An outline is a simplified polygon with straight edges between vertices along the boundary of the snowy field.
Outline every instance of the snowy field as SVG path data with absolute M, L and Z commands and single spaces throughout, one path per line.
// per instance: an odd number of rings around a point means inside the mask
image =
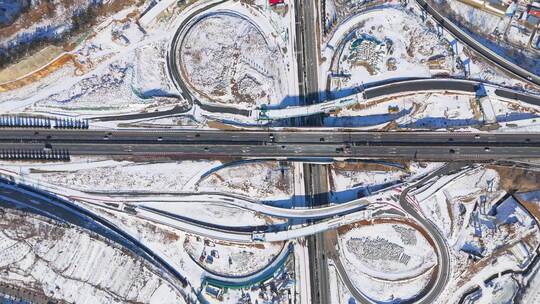
M 512 197 L 501 188 L 501 180 L 497 171 L 479 165 L 435 180 L 410 194 L 413 202 L 432 222 L 436 224 L 447 240 L 453 262 L 452 278 L 443 296 L 451 302 L 458 301 L 461 293 L 478 286 L 483 290 L 487 288 L 482 282 L 494 274 L 505 270 L 520 271 L 527 267 L 536 254 L 536 249 L 540 244 L 540 230 L 530 213 Z M 484 294 L 496 294 L 496 291 L 485 290 Z
M 366 107 L 357 107 L 344 110 L 338 113 L 337 117 L 331 117 L 327 118 L 328 122 L 375 129 L 432 129 L 459 128 L 467 128 L 471 126 L 478 127 L 481 123 L 481 113 L 473 97 L 465 95 L 431 94 L 418 94 L 382 100 Z M 476 118 L 474 110 L 476 110 Z
M 179 51 L 184 78 L 188 78 L 194 93 L 202 101 L 224 104 L 245 109 L 250 109 L 264 105 L 297 105 L 298 92 L 294 40 L 293 3 L 271 8 L 265 0 L 241 1 L 228 1 L 212 7 L 211 2 L 190 1 L 181 4 L 173 1 L 162 1 L 139 19 L 139 14 L 147 8 L 128 3 L 112 16 L 99 22 L 65 53 L 73 59 L 57 67 L 45 77 L 27 81 L 25 85 L 0 93 L 1 112 L 21 113 L 25 112 L 82 117 L 86 118 L 167 110 L 177 107 L 188 110 L 192 106 L 171 83 L 166 60 L 170 40 L 184 19 L 193 11 L 208 6 L 207 10 L 194 18 L 201 18 L 189 30 Z M 166 121 L 138 122 L 140 126 L 205 127 L 206 120 L 242 119 L 231 114 L 211 113 L 196 106 L 186 119 L 165 118 Z M 93 127 L 119 127 L 115 122 L 98 122 Z
M 349 276 L 359 291 L 372 299 L 383 302 L 390 302 L 394 299 L 408 299 L 421 292 L 428 282 L 433 268 L 437 263 L 437 258 L 434 250 L 428 242 L 419 231 L 405 223 L 397 222 L 392 222 L 358 226 L 350 230 L 340 237 L 340 247 L 342 258 Z
M 330 88 L 334 91 L 386 79 L 405 77 L 430 77 L 437 74 L 444 73 L 451 75 L 461 75 L 463 71 L 455 69 L 454 59 L 451 55 L 451 47 L 447 41 L 438 36 L 436 30 L 433 26 L 423 24 L 419 16 L 396 5 L 382 8 L 365 11 L 348 19 L 342 24 L 323 51 L 328 58 L 337 57 L 332 60 L 331 72 L 339 76 L 333 78 Z
M 214 260 L 218 265 L 212 266 L 226 274 L 233 275 L 245 271 L 242 267 L 249 265 L 255 269 L 263 268 L 271 255 L 279 252 L 282 243 L 259 243 L 252 248 L 252 245 L 217 241 L 186 233 L 180 230 L 132 216 L 128 214 L 95 206 L 84 205 L 115 224 L 121 229 L 129 233 L 162 257 L 182 274 L 186 274 L 191 285 L 195 288 L 203 288 L 203 298 L 211 303 L 221 303 L 204 291 L 205 286 L 203 285 L 206 271 L 198 262 L 199 254 L 195 261 L 187 250 L 200 250 L 204 247 L 208 256 L 212 254 L 211 249 L 218 249 L 217 256 L 234 256 L 234 266 L 226 267 L 221 263 L 228 263 L 228 258 L 222 260 L 218 259 Z M 286 267 L 286 272 L 279 272 L 288 276 L 284 279 L 276 273 L 276 278 L 262 285 L 247 286 L 243 289 L 224 290 L 224 303 L 237 303 L 248 294 L 253 299 L 258 299 L 259 303 L 267 303 L 271 300 L 272 290 L 268 284 L 275 284 L 280 295 L 277 299 L 282 299 L 277 303 L 283 303 L 289 289 L 294 290 L 295 286 L 293 281 L 287 279 L 291 272 L 290 267 Z M 255 252 L 260 255 L 254 258 L 250 253 L 245 254 L 242 252 Z M 197 251 L 192 251 L 191 254 L 200 253 Z M 188 245 L 192 249 L 187 249 Z
M 240 276 L 250 274 L 262 269 L 266 266 L 279 254 L 283 247 L 283 243 L 252 244 L 237 244 L 226 242 L 215 241 L 208 239 L 197 237 L 188 236 L 185 240 L 184 247 L 187 253 L 204 268 L 212 272 L 229 276 Z
M 161 23 L 145 32 L 132 17 L 133 7 L 127 7 L 92 29 L 94 30 L 71 52 L 76 61 L 68 63 L 52 74 L 32 84 L 13 90 L 0 93 L 3 111 L 20 111 L 43 112 L 51 114 L 94 116 L 136 112 L 163 107 L 186 106 L 182 100 L 170 98 L 172 91 L 168 81 L 165 60 L 166 44 L 169 36 L 165 24 Z
M 322 46 L 322 62 L 319 78 L 320 86 L 329 88 L 331 97 L 337 97 L 350 89 L 381 80 L 414 77 L 429 77 L 446 76 L 478 80 L 510 87 L 527 87 L 523 82 L 509 77 L 488 63 L 458 41 L 453 36 L 437 27 L 433 20 L 428 18 L 424 20 L 421 16 L 421 9 L 412 1 L 405 8 L 397 2 L 374 1 L 367 3 L 359 2 L 347 11 L 342 8 L 348 5 L 337 0 L 326 0 L 327 18 L 336 18 L 332 24 L 332 28 Z M 453 5 L 464 5 L 456 1 L 451 1 Z
M 284 98 L 283 93 L 287 91 L 287 83 L 283 82 L 284 74 L 284 62 L 281 54 L 275 47 L 270 45 L 264 34 L 250 21 L 241 15 L 224 12 L 216 12 L 204 17 L 191 27 L 185 38 L 178 55 L 185 75 L 194 90 L 209 101 L 214 102 L 252 107 L 264 104 L 274 104 L 279 102 Z
M 241 194 L 257 200 L 271 200 L 286 199 L 290 197 L 294 194 L 294 184 L 293 168 L 290 163 L 282 162 L 265 161 L 265 162 L 246 163 L 225 167 L 203 178 L 197 183 L 196 190 L 201 191 L 220 191 Z
M 76 162 L 65 164 L 12 166 L 12 170 L 19 170 L 35 179 L 42 180 L 57 185 L 84 191 L 101 191 L 105 192 L 124 191 L 159 192 L 169 192 L 192 191 L 195 184 L 202 175 L 209 170 L 222 164 L 216 161 L 194 161 L 151 163 L 139 163 L 124 161 L 103 160 L 103 161 Z
M 516 279 L 512 274 L 505 274 L 488 281 L 481 285 L 479 290 L 480 296 L 474 303 L 482 304 L 501 303 L 515 303 L 517 299 L 515 299 L 518 294 L 519 288 L 519 283 Z M 472 299 L 479 295 L 476 293 L 472 293 L 469 298 Z M 531 302 L 522 302 L 525 303 L 532 303 L 536 301 Z
M 354 229 L 348 232 L 342 237 L 341 242 L 345 245 L 342 250 L 345 254 L 345 258 L 361 272 L 376 279 L 385 280 L 402 280 L 416 277 L 427 271 L 437 263 L 437 258 L 433 249 L 420 232 L 409 226 L 397 223 L 395 224 L 385 223 L 368 226 L 363 226 Z
M 365 162 L 367 163 L 360 162 L 358 163 L 333 163 L 330 167 L 330 182 L 331 196 L 330 200 L 335 203 L 342 203 L 362 197 L 371 195 L 371 193 L 390 187 L 395 184 L 402 182 L 405 178 L 409 176 L 409 173 L 399 167 L 401 165 L 392 166 L 392 164 L 380 164 Z
M 131 302 L 158 303 L 184 303 L 184 299 L 175 288 L 161 278 L 158 270 L 122 249 L 114 246 L 104 240 L 81 229 L 59 224 L 39 216 L 25 214 L 7 209 L 1 209 L 0 225 L 2 229 L 0 233 L 0 263 L 4 271 L 0 281 L 5 284 L 15 284 L 52 298 L 73 303 L 122 303 Z
M 373 164 L 373 170 L 370 170 L 370 163 L 359 163 L 356 167 L 355 164 L 333 163 L 331 166 L 331 171 L 332 177 L 336 191 L 341 191 L 360 186 L 364 186 L 382 184 L 394 180 L 398 180 L 408 175 L 406 172 L 398 167 L 393 167 L 390 165 L 380 164 L 382 165 Z M 378 170 L 375 168 L 378 166 Z
M 453 57 L 449 52 L 450 46 L 447 42 L 439 38 L 434 28 L 429 28 L 422 24 L 421 19 L 416 15 L 398 8 L 386 8 L 366 12 L 353 19 L 358 26 L 345 43 L 339 57 L 339 62 L 336 68 L 335 72 L 346 75 L 350 75 L 350 78 L 345 78 L 333 89 L 338 90 L 342 88 L 358 86 L 364 83 L 374 82 L 385 79 L 403 77 L 429 77 L 444 70 L 447 74 L 458 75 L 462 72 L 454 69 Z M 363 39 L 361 47 L 367 47 L 367 51 L 380 53 L 367 54 L 369 60 L 364 60 L 359 52 L 354 52 L 353 43 L 361 41 L 363 36 L 377 40 L 378 46 L 371 46 Z

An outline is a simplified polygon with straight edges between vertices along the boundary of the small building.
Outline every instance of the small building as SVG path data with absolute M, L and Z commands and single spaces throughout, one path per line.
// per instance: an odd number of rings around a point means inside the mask
M 538 25 L 540 22 L 540 8 L 530 7 L 527 13 L 527 17 L 526 19 L 528 23 L 534 26 Z
M 284 0 L 269 0 L 269 4 L 272 6 L 280 4 L 284 4 Z

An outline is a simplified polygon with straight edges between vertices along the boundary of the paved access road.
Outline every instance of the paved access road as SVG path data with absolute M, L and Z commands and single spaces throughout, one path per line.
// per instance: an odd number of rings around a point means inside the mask
M 507 133 L 476 133 L 393 132 L 275 131 L 198 131 L 126 130 L 106 131 L 84 130 L 24 130 L 4 129 L 0 134 L 0 158 L 7 158 L 18 151 L 41 151 L 45 148 L 69 151 L 70 155 L 114 155 L 173 156 L 198 159 L 226 157 L 254 158 L 252 157 L 316 158 L 400 158 L 424 160 L 491 160 L 540 157 L 540 134 L 520 133 L 511 134 Z

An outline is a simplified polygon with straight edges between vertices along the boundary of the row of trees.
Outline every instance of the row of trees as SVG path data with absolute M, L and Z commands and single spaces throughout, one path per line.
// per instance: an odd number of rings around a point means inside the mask
M 69 151 L 65 149 L 53 150 L 30 150 L 8 149 L 2 149 L 0 152 L 0 159 L 19 160 L 50 160 L 69 161 L 70 157 Z
M 68 118 L 57 118 L 55 119 L 47 118 L 29 117 L 13 116 L 0 116 L 0 127 L 7 128 L 45 128 L 68 129 L 89 129 L 89 124 L 88 120 L 83 120 Z

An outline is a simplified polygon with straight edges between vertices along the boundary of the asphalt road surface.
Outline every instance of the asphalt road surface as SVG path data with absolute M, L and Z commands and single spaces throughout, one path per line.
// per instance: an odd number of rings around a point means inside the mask
M 298 53 L 299 65 L 299 72 L 300 92 L 303 97 L 302 103 L 306 106 L 320 102 L 318 80 L 318 56 L 319 44 L 317 38 L 318 31 L 316 1 L 296 1 L 297 9 L 297 27 L 297 49 L 302 51 Z M 307 238 L 309 255 L 311 296 L 312 302 L 316 304 L 330 303 L 328 275 L 328 265 L 325 253 L 324 233 L 319 233 Z M 318 164 L 304 164 L 305 190 L 310 207 L 316 207 L 328 204 L 328 191 L 327 166 Z M 322 115 L 307 116 L 299 120 L 303 125 L 312 126 L 318 126 L 322 124 Z M 273 141 L 281 140 L 274 137 Z M 333 149 L 342 149 L 338 147 Z
M 319 62 L 318 57 L 319 45 L 317 37 L 318 29 L 316 1 L 305 1 L 297 0 L 296 3 L 296 43 L 298 63 L 299 87 L 299 91 L 301 95 L 301 103 L 305 106 L 319 103 L 318 68 Z M 317 126 L 322 124 L 322 115 L 313 115 L 315 116 L 303 117 L 299 120 L 303 125 L 312 126 Z
M 300 131 L 296 132 L 280 131 L 276 132 L 258 131 L 154 131 L 126 130 L 110 131 L 78 130 L 49 130 L 3 129 L 0 133 L 0 157 L 7 158 L 18 150 L 33 151 L 40 151 L 46 148 L 56 150 L 66 149 L 72 155 L 130 155 L 153 156 L 173 156 L 198 159 L 226 157 L 254 158 L 252 157 L 316 158 L 399 158 L 423 160 L 489 160 L 535 158 L 540 158 L 540 134 L 522 133 L 494 133 L 488 134 L 419 132 L 415 133 L 383 132 L 318 132 Z
M 215 145 L 253 145 L 296 144 L 311 144 L 316 145 L 353 143 L 359 145 L 390 145 L 394 146 L 407 145 L 471 145 L 530 146 L 540 146 L 540 133 L 483 133 L 449 132 L 382 132 L 342 131 L 315 131 L 300 129 L 281 131 L 258 130 L 248 131 L 200 130 L 125 129 L 115 130 L 69 130 L 47 129 L 15 129 L 3 128 L 0 133 L 0 143 L 41 143 L 45 142 L 70 144 L 68 143 L 103 144 L 108 145 L 123 144 L 174 145 L 178 144 Z
M 309 255 L 311 295 L 311 299 L 313 303 L 321 304 L 330 303 L 328 264 L 325 245 L 325 232 L 318 233 L 307 238 Z M 305 192 L 307 195 L 308 203 L 311 208 L 317 208 L 328 204 L 328 169 L 326 165 L 316 164 L 304 164 L 305 188 Z

